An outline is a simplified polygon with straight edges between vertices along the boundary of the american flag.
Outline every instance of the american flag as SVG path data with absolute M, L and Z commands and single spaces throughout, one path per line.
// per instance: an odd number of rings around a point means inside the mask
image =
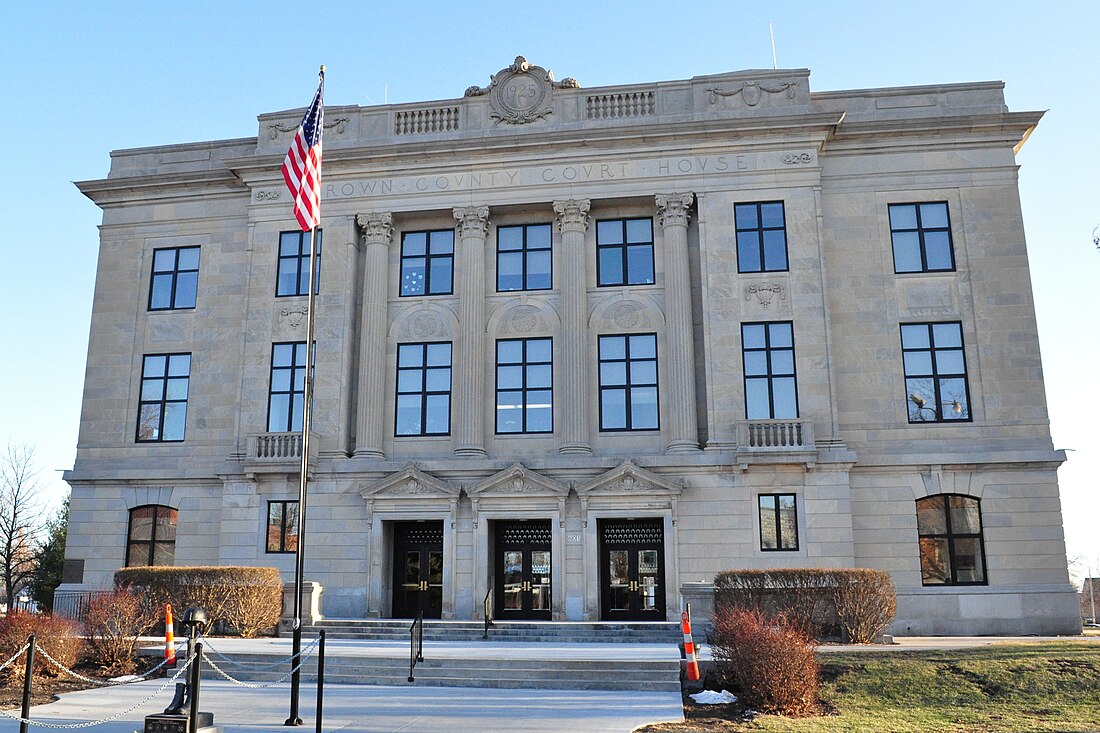
M 320 224 L 320 206 L 322 151 L 324 71 L 322 67 L 318 89 L 298 129 L 282 166 L 282 174 L 294 200 L 294 213 L 303 231 L 312 229 Z

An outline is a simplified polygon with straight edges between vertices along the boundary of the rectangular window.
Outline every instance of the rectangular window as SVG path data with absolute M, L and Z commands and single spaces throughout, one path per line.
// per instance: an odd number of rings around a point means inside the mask
M 738 270 L 741 273 L 787 271 L 788 265 L 784 202 L 740 203 L 735 206 L 735 221 L 737 242 Z
M 552 410 L 552 339 L 548 338 L 497 340 L 496 391 L 496 430 L 497 434 L 516 433 L 549 433 L 553 431 Z
M 951 271 L 955 269 L 947 202 L 942 202 L 912 204 L 892 204 L 888 206 L 895 269 L 897 273 Z
M 415 343 L 398 345 L 396 422 L 395 431 L 396 436 L 446 435 L 450 432 L 451 377 L 452 344 L 447 343 Z
M 189 247 L 167 248 L 154 250 L 148 310 L 192 309 L 196 306 L 200 247 Z
M 144 355 L 143 361 L 136 442 L 179 442 L 184 440 L 191 354 Z
M 299 501 L 268 501 L 268 518 L 266 532 L 266 553 L 296 553 L 298 540 Z
M 306 373 L 306 346 L 304 342 L 273 343 L 269 393 L 268 432 L 301 432 L 303 424 L 304 392 Z
M 505 226 L 497 228 L 497 291 L 547 290 L 552 288 L 551 257 L 551 228 L 549 224 Z
M 597 222 L 598 286 L 649 284 L 655 283 L 652 219 L 648 218 L 606 220 Z
M 309 278 L 310 258 L 310 233 L 306 231 L 290 231 L 280 233 L 280 239 L 276 297 L 308 295 L 307 284 Z M 316 231 L 317 239 L 314 281 L 314 293 L 319 292 L 319 281 L 322 245 L 322 231 L 319 227 Z
M 762 551 L 789 551 L 798 550 L 798 540 L 796 498 L 794 494 L 763 494 L 758 496 L 759 504 L 759 516 Z
M 402 235 L 401 256 L 401 296 L 433 295 L 452 294 L 453 287 L 454 229 L 430 231 L 407 232 Z
M 767 419 L 792 419 L 798 417 L 798 407 L 792 322 L 742 323 L 742 336 L 746 416 L 748 420 Z
M 958 322 L 901 324 L 902 353 L 909 423 L 970 421 L 968 384 L 961 326 Z
M 642 430 L 657 430 L 659 426 L 656 338 L 655 334 L 599 336 L 599 349 L 600 429 L 606 431 Z

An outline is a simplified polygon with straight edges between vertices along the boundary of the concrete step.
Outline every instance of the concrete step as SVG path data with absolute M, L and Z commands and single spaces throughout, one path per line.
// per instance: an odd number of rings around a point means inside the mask
M 681 639 L 679 625 L 674 622 L 648 622 L 626 623 L 600 622 L 540 622 L 496 621 L 488 632 L 489 641 L 545 642 L 568 643 L 678 643 Z M 411 622 L 402 620 L 348 619 L 331 619 L 303 628 L 304 633 L 311 635 L 324 628 L 329 638 L 392 640 L 408 639 Z M 424 624 L 424 641 L 476 641 L 483 639 L 484 627 L 483 622 L 427 620 Z

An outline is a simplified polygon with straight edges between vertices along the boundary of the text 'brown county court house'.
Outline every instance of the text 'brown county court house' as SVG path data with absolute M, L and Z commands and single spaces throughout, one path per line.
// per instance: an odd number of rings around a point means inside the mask
M 499 619 L 636 620 L 675 618 L 683 600 L 704 599 L 716 573 L 730 568 L 867 567 L 889 570 L 898 587 L 897 633 L 1078 633 L 1077 598 L 1068 580 L 1056 470 L 1065 457 L 1051 443 L 1014 157 L 1042 114 L 1007 110 L 1001 82 L 811 93 L 808 70 L 756 70 L 624 86 L 586 88 L 521 58 L 454 100 L 326 109 L 321 250 L 317 294 L 314 413 L 305 577 L 327 618 L 480 618 L 487 593 Z M 302 114 L 301 109 L 260 115 L 257 137 L 116 151 L 107 178 L 77 184 L 104 212 L 76 466 L 62 595 L 109 586 L 118 567 L 149 565 L 268 565 L 294 579 L 310 235 L 299 232 L 279 168 Z

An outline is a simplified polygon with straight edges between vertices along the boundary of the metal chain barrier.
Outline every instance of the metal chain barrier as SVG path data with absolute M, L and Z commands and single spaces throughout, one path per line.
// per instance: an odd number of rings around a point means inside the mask
M 6 668 L 10 665 L 26 652 L 30 645 L 29 643 L 25 643 L 23 647 L 19 650 L 10 658 L 0 666 L 0 671 Z
M 97 686 L 108 687 L 129 684 L 145 680 L 164 667 L 169 662 L 166 658 L 161 663 L 140 675 L 131 675 L 132 679 L 118 680 L 99 680 L 85 676 L 65 666 L 53 657 L 43 647 L 38 647 L 35 652 L 41 654 L 56 668 L 71 677 Z
M 301 657 L 297 665 L 291 669 L 288 673 L 276 680 L 266 683 L 248 683 L 236 679 L 221 669 L 213 660 L 208 657 L 205 658 L 206 663 L 216 672 L 225 679 L 236 685 L 250 689 L 264 689 L 284 682 L 300 669 L 307 660 L 311 657 L 313 652 L 317 645 L 318 640 L 314 640 L 306 649 L 300 652 Z
M 54 729 L 79 729 L 92 727 L 116 720 L 131 713 L 147 704 L 157 696 L 163 692 L 183 674 L 195 660 L 194 654 L 172 677 L 167 679 L 164 684 L 149 696 L 136 704 L 109 717 L 100 720 L 69 724 L 57 724 L 25 718 L 0 710 L 0 715 L 25 724 Z M 12 660 L 3 665 L 10 664 Z
M 201 637 L 204 647 L 204 652 L 211 651 L 218 657 L 220 662 L 243 670 L 262 671 L 275 668 L 294 660 L 296 656 L 300 656 L 304 651 L 296 655 L 293 654 L 287 657 L 272 663 L 252 663 L 238 662 L 225 655 L 211 645 L 207 637 Z M 315 639 L 313 646 L 317 643 Z

